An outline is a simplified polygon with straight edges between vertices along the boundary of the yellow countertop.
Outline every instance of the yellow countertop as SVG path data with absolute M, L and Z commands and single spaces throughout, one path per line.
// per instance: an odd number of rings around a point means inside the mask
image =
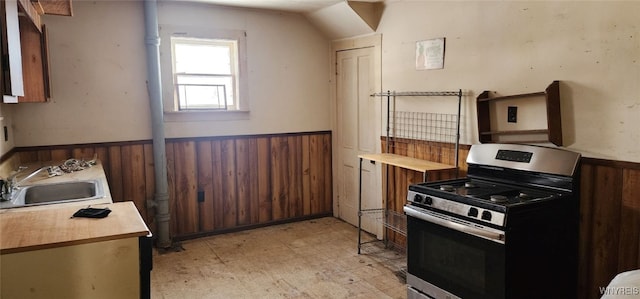
M 107 207 L 113 211 L 107 217 L 99 219 L 87 218 L 70 218 L 80 208 L 76 206 L 54 207 L 48 209 L 34 210 L 15 213 L 5 213 L 0 216 L 0 254 L 7 254 L 35 250 L 121 239 L 149 235 L 149 230 L 132 202 L 120 202 L 111 204 L 91 205 L 96 208 L 103 208 Z

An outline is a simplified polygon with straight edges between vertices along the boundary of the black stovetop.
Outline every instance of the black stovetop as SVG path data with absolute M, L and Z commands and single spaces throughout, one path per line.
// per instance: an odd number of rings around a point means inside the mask
M 509 207 L 509 206 L 533 204 L 539 201 L 559 197 L 560 193 L 544 189 L 538 189 L 486 180 L 471 178 L 464 178 L 451 180 L 412 184 L 408 189 L 422 194 L 441 197 L 456 201 L 471 203 L 483 203 L 482 205 Z

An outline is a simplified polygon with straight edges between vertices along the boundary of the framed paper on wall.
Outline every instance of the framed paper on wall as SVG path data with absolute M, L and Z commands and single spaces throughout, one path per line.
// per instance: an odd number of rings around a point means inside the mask
M 445 42 L 445 38 L 437 38 L 435 39 L 425 40 L 416 42 L 416 70 L 440 69 L 444 69 L 444 60 Z

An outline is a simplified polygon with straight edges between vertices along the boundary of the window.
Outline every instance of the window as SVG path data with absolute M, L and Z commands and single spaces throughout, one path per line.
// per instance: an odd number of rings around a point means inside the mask
M 171 37 L 171 44 L 174 90 L 177 110 L 240 110 L 239 91 L 238 40 L 193 38 L 181 37 Z
M 170 24 L 160 24 L 159 28 L 161 41 L 160 46 L 160 56 L 164 120 L 168 122 L 193 122 L 227 120 L 242 120 L 249 119 L 250 104 L 247 55 L 247 35 L 245 30 L 222 29 L 196 26 L 186 26 Z

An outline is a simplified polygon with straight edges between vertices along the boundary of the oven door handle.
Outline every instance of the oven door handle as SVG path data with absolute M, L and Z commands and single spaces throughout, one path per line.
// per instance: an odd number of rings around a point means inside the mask
M 505 244 L 505 236 L 504 232 L 484 226 L 475 226 L 471 223 L 465 223 L 461 220 L 458 220 L 448 216 L 422 209 L 418 209 L 410 206 L 404 206 L 403 209 L 406 215 L 425 221 L 461 232 L 465 233 L 503 244 Z

